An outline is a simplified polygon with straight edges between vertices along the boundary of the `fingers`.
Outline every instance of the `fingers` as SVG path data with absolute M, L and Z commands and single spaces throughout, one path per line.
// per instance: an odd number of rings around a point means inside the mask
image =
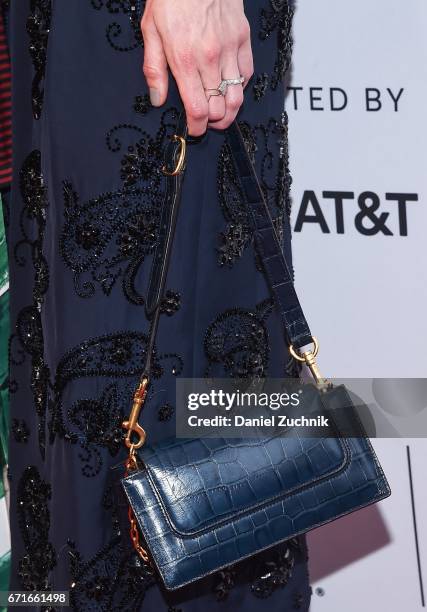
M 243 90 L 247 85 L 253 75 L 254 69 L 249 26 L 247 26 L 246 30 L 242 31 L 241 37 L 238 44 L 235 49 L 228 49 L 224 54 L 221 62 L 222 66 L 221 70 L 222 78 L 226 79 L 233 78 L 244 77 L 243 87 L 239 85 L 232 85 L 228 87 L 225 98 L 226 112 L 223 118 L 218 121 L 214 121 L 210 120 L 209 127 L 216 129 L 226 129 L 236 117 L 243 102 Z
M 210 45 L 200 52 L 199 67 L 200 77 L 205 89 L 216 89 L 221 81 L 220 52 L 220 47 L 215 45 Z M 220 121 L 225 115 L 226 110 L 224 97 L 220 95 L 210 95 L 215 92 L 204 91 L 208 99 L 208 121 Z
M 150 101 L 153 106 L 161 106 L 166 101 L 168 90 L 168 79 L 167 62 L 161 38 L 152 20 L 144 20 L 144 17 L 141 22 L 141 26 L 144 42 L 144 58 L 143 71 L 149 87 Z
M 155 107 L 164 103 L 167 97 L 168 81 L 167 65 L 168 65 L 176 81 L 186 114 L 189 136 L 200 136 L 206 131 L 208 120 L 208 103 L 198 69 L 196 59 L 190 49 L 182 48 L 176 51 L 171 46 L 164 43 L 153 22 L 147 20 L 146 25 L 143 18 L 142 24 L 144 39 L 144 65 L 143 69 L 150 91 L 150 100 Z
M 207 128 L 209 107 L 208 102 L 197 66 L 196 57 L 191 49 L 181 49 L 177 51 L 175 55 L 166 48 L 167 59 L 173 75 L 176 81 L 180 95 L 182 101 L 185 109 L 189 135 L 194 136 L 198 136 L 203 135 Z
M 250 80 L 254 72 L 254 67 L 252 50 L 250 37 L 243 42 L 238 51 L 238 64 L 241 76 L 243 76 L 245 80 L 243 86 L 244 89 Z
M 225 98 L 221 95 L 212 95 L 211 97 L 209 91 L 207 93 L 209 99 L 209 103 L 208 122 L 214 122 L 219 121 L 224 118 L 226 110 Z M 221 79 L 217 79 L 216 84 L 214 88 L 217 87 Z M 212 83 L 209 81 L 210 85 Z
M 241 84 L 227 86 L 226 96 L 210 95 L 205 89 L 216 89 L 223 79 L 233 79 L 243 76 L 245 86 L 253 74 L 253 63 L 250 39 L 250 28 L 240 3 L 232 4 L 230 10 L 221 11 L 221 0 L 213 0 L 209 6 L 200 5 L 197 0 L 189 0 L 184 6 L 170 0 L 147 0 L 141 24 L 145 53 L 143 70 L 149 87 L 151 103 L 155 106 L 160 106 L 166 101 L 168 90 L 168 66 L 174 76 L 186 113 L 189 135 L 200 136 L 206 131 L 208 125 L 217 129 L 226 129 L 234 120 L 243 102 L 243 88 Z
M 225 114 L 221 120 L 209 122 L 209 126 L 216 129 L 226 129 L 234 120 L 243 102 L 243 89 L 242 85 L 229 85 L 226 94 L 224 98 L 225 102 Z M 237 49 L 236 52 L 228 52 L 223 56 L 222 75 L 222 79 L 230 79 L 239 78 L 240 74 L 237 58 Z

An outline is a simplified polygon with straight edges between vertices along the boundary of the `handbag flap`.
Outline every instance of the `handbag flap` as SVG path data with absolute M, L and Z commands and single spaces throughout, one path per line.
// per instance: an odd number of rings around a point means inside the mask
M 346 441 L 338 438 L 305 438 L 276 436 L 266 439 L 209 439 L 167 440 L 153 447 L 145 447 L 140 454 L 146 469 L 131 477 L 133 481 L 139 477 L 147 477 L 173 530 L 184 535 L 193 535 L 236 518 L 240 514 L 244 515 L 262 511 L 268 505 L 329 477 L 345 468 L 349 459 L 349 453 Z

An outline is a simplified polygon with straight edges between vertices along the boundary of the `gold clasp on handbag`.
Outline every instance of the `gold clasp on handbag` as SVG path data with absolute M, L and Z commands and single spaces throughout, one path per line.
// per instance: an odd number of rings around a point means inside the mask
M 132 409 L 128 420 L 122 422 L 122 428 L 127 429 L 127 434 L 125 438 L 125 445 L 130 449 L 131 453 L 143 446 L 146 438 L 146 432 L 138 423 L 140 412 L 146 396 L 149 381 L 148 377 L 143 377 L 136 390 L 134 395 Z M 137 440 L 133 440 L 136 434 Z
M 162 168 L 162 172 L 166 175 L 171 176 L 175 176 L 179 174 L 183 169 L 185 160 L 186 152 L 186 140 L 181 136 L 174 134 L 171 138 L 172 141 L 176 141 L 180 143 L 180 147 L 179 154 L 175 169 L 171 171 L 167 169 L 166 164 Z
M 125 438 L 125 444 L 129 451 L 129 455 L 125 462 L 125 477 L 129 476 L 129 472 L 138 468 L 135 450 L 143 446 L 146 438 L 146 432 L 138 423 L 140 412 L 146 397 L 149 380 L 148 376 L 143 376 L 134 394 L 132 409 L 128 420 L 122 422 L 122 427 L 127 430 L 127 434 Z M 141 546 L 139 539 L 139 534 L 137 522 L 131 506 L 128 506 L 128 515 L 130 530 L 130 537 L 134 548 L 144 562 L 150 564 L 150 560 L 146 549 Z M 137 437 L 136 441 L 131 438 Z
M 322 376 L 316 362 L 316 358 L 319 350 L 319 344 L 316 338 L 312 336 L 313 345 L 313 349 L 305 351 L 301 353 L 296 351 L 292 344 L 289 348 L 290 353 L 294 359 L 305 364 L 309 369 L 313 377 L 318 385 L 323 386 L 330 386 L 330 381 Z

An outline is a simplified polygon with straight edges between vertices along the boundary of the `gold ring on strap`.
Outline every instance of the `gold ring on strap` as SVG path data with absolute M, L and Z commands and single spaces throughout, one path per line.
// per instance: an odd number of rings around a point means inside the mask
M 289 346 L 289 351 L 293 358 L 300 362 L 301 362 L 305 363 L 307 360 L 305 356 L 307 352 L 301 353 L 297 353 L 293 345 Z M 309 351 L 307 351 L 311 354 L 314 359 L 317 355 L 319 350 L 319 344 L 316 338 L 312 337 L 313 346 L 313 350 Z
M 176 141 L 180 143 L 180 147 L 178 159 L 176 163 L 175 170 L 171 171 L 167 169 L 166 164 L 162 168 L 162 172 L 166 175 L 171 176 L 175 176 L 179 174 L 182 170 L 184 166 L 185 159 L 186 153 L 186 141 L 184 137 L 174 134 L 171 138 L 172 141 Z

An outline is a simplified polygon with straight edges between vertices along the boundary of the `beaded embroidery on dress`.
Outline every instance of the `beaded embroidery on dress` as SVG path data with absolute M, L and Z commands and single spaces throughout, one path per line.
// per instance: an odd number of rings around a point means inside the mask
M 265 609 L 267 597 L 270 611 L 308 610 L 310 598 L 305 538 L 298 538 L 173 593 L 165 593 L 154 571 L 135 556 L 110 477 L 111 466 L 122 465 L 125 455 L 121 425 L 143 366 L 150 324 L 144 310 L 149 270 L 158 235 L 165 181 L 160 169 L 168 137 L 173 133 L 181 103 L 174 79 L 164 108 L 153 108 L 142 72 L 143 44 L 139 23 L 145 4 L 142 0 L 20 0 L 9 7 L 17 33 L 12 39 L 13 79 L 21 98 L 14 111 L 15 176 L 12 190 L 8 234 L 11 312 L 10 367 L 11 415 L 10 453 L 12 557 L 11 590 L 69 590 L 71 608 L 79 612 L 142 611 L 187 612 L 243 609 L 252 612 Z M 175 380 L 181 376 L 297 376 L 295 362 L 289 359 L 282 328 L 257 257 L 229 153 L 226 134 L 211 130 L 199 144 L 189 147 L 188 164 L 154 355 L 154 376 L 140 421 L 152 442 L 175 435 Z M 251 26 L 255 73 L 238 118 L 290 266 L 290 188 L 284 82 L 292 51 L 291 28 L 293 9 L 285 0 L 247 0 L 244 7 Z

